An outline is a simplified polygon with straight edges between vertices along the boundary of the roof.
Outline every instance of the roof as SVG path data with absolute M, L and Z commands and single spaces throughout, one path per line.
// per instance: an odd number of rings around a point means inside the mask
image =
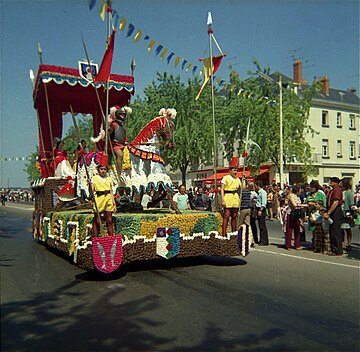
M 356 106 L 360 106 L 360 98 L 355 94 L 349 90 L 344 90 L 332 88 L 329 88 L 329 95 L 325 95 L 322 91 L 317 94 L 312 98 L 318 100 L 322 100 L 325 102 L 331 102 L 343 104 L 348 104 Z M 302 90 L 303 91 L 309 87 L 309 85 L 302 85 L 299 89 L 299 94 L 302 94 Z
M 40 102 L 45 100 L 44 85 L 46 84 L 52 91 L 54 95 L 50 95 L 49 98 L 62 103 L 63 111 L 70 112 L 70 107 L 69 103 L 65 104 L 64 100 L 71 101 L 72 107 L 77 104 L 80 105 L 76 112 L 87 113 L 91 104 L 96 98 L 94 88 L 92 83 L 80 76 L 79 69 L 67 68 L 59 66 L 48 65 L 40 64 L 33 92 L 33 97 L 35 109 Z M 130 95 L 127 93 L 134 93 L 134 78 L 131 76 L 111 74 L 108 83 L 110 98 L 115 95 L 117 100 L 122 95 L 120 91 L 126 91 L 126 95 Z M 95 83 L 100 94 L 103 89 L 104 83 Z

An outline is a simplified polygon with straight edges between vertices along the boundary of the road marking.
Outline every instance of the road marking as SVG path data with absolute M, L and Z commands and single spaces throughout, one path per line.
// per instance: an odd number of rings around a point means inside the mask
M 360 269 L 359 265 L 357 266 L 339 263 L 330 262 L 330 261 L 316 259 L 304 257 L 288 254 L 275 252 L 261 249 L 254 248 L 253 250 L 255 251 L 272 254 L 278 255 L 282 256 L 295 258 L 303 260 L 316 262 L 333 265 L 347 267 Z

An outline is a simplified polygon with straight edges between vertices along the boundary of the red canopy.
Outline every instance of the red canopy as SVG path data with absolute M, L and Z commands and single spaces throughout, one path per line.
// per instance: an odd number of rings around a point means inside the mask
M 225 175 L 229 174 L 229 173 L 228 169 L 227 171 L 218 172 L 216 173 L 217 179 L 217 183 L 220 183 L 222 179 Z M 212 175 L 201 181 L 205 184 L 214 184 L 215 180 L 215 175 Z M 270 166 L 262 166 L 260 169 L 259 173 L 256 175 L 258 176 L 265 173 L 269 171 Z M 243 176 L 247 179 L 251 178 L 251 175 L 250 171 L 246 170 L 245 171 L 245 175 Z M 240 171 L 238 171 L 237 176 L 238 178 L 242 178 L 242 174 L 243 174 L 242 170 Z
M 60 67 L 40 64 L 33 92 L 34 107 L 37 109 L 39 118 L 39 143 L 42 157 L 49 158 L 52 150 L 51 140 L 57 137 L 62 138 L 62 115 L 72 110 L 75 114 L 79 113 L 92 115 L 94 120 L 94 136 L 98 135 L 102 119 L 101 111 L 96 94 L 94 86 L 88 81 L 80 76 L 78 69 Z M 128 104 L 130 99 L 131 94 L 134 94 L 134 78 L 131 76 L 118 75 L 112 74 L 108 83 L 109 95 L 109 107 L 116 105 L 123 106 Z M 103 110 L 105 113 L 106 99 L 106 95 L 103 83 L 97 83 L 96 88 L 98 92 Z M 40 133 L 42 134 L 44 146 L 44 149 L 41 141 Z

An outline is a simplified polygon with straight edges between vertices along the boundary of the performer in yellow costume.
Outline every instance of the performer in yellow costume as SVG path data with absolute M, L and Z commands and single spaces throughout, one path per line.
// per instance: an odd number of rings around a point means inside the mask
M 224 209 L 224 212 L 222 228 L 222 236 L 226 236 L 226 230 L 228 225 L 229 217 L 231 217 L 231 228 L 232 232 L 237 231 L 237 219 L 240 203 L 239 191 L 241 184 L 239 178 L 237 178 L 238 164 L 238 157 L 233 157 L 229 165 L 229 170 L 230 174 L 223 177 L 221 184 L 221 189 L 222 205 Z
M 111 188 L 112 182 L 111 178 L 107 175 L 108 169 L 108 165 L 100 165 L 97 167 L 99 174 L 92 177 L 91 183 L 95 196 L 94 196 L 98 212 L 101 213 L 105 212 L 106 216 L 106 223 L 108 231 L 109 236 L 113 235 L 112 215 L 116 208 L 115 201 L 112 192 Z M 99 221 L 95 216 L 94 225 L 94 237 L 97 237 L 100 231 L 100 226 Z

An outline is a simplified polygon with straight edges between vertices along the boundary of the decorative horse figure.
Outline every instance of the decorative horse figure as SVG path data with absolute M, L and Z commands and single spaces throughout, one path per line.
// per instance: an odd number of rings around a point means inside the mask
M 132 189 L 132 198 L 158 190 L 161 195 L 157 200 L 148 204 L 151 207 L 162 200 L 166 197 L 170 200 L 171 208 L 178 212 L 177 205 L 172 199 L 173 188 L 171 179 L 167 174 L 164 161 L 160 154 L 160 146 L 165 145 L 171 149 L 174 148 L 173 136 L 174 128 L 174 120 L 176 116 L 176 110 L 162 108 L 159 113 L 159 116 L 155 118 L 145 126 L 131 143 L 124 150 L 122 172 L 119 179 L 116 172 L 116 168 L 109 168 L 109 175 L 113 179 L 115 187 L 114 192 L 119 187 L 124 187 Z M 96 167 L 101 157 L 102 151 L 85 155 L 85 160 L 90 177 L 96 173 Z M 83 161 L 79 163 L 78 172 L 78 195 L 81 192 L 88 194 L 86 180 L 85 166 Z

